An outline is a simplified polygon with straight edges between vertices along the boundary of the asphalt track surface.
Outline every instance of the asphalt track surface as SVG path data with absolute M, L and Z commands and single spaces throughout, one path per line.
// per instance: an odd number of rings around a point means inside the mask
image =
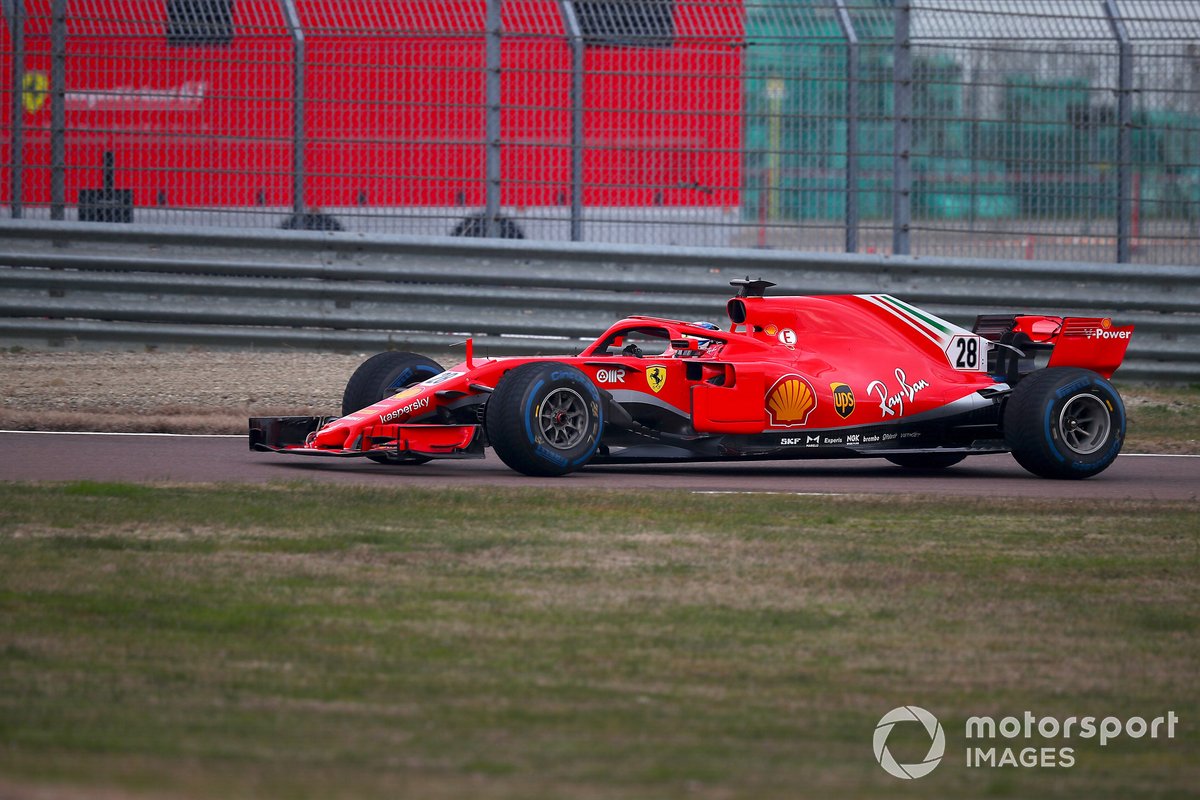
M 385 487 L 531 487 L 670 490 L 705 492 L 767 492 L 809 494 L 915 494 L 941 496 L 978 497 L 1194 500 L 1200 498 L 1200 456 L 1123 455 L 1103 474 L 1081 482 L 1038 479 L 1021 469 L 1009 455 L 974 456 L 950 469 L 935 473 L 911 473 L 880 459 L 697 464 L 594 466 L 561 478 L 530 478 L 511 471 L 491 453 L 483 460 L 437 461 L 417 466 L 388 467 L 360 459 L 331 459 L 249 452 L 245 437 L 131 434 L 0 432 L 0 481 L 97 481 L 261 484 L 275 482 L 318 482 Z

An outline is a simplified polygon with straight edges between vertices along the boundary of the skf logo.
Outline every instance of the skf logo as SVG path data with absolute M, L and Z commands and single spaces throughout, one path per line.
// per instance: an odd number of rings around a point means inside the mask
M 766 406 L 772 426 L 781 427 L 804 426 L 810 414 L 817 406 L 816 395 L 808 381 L 798 375 L 791 374 L 781 377 L 772 387 L 766 396 Z
M 646 373 L 647 383 L 654 393 L 659 393 L 665 385 L 667 377 L 667 371 L 665 367 L 661 365 L 655 365 L 647 368 Z
M 849 417 L 854 410 L 855 406 L 855 398 L 852 390 L 847 384 L 841 383 L 830 384 L 833 393 L 834 407 L 838 415 L 844 419 Z

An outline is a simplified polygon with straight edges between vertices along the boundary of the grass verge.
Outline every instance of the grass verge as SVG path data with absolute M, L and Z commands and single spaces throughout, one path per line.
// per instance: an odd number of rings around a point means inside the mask
M 1128 385 L 1117 384 L 1125 402 L 1128 416 L 1128 434 L 1124 452 L 1200 454 L 1200 386 L 1164 386 Z
M 852 497 L 708 496 L 531 490 L 399 491 L 310 485 L 173 487 L 82 483 L 0 486 L 0 789 L 5 796 L 125 797 L 678 797 L 1184 797 L 1200 782 L 1195 668 L 1200 652 L 1200 515 L 1192 504 L 1029 502 Z M 1176 739 L 998 743 L 1074 746 L 1074 768 L 966 769 L 963 724 L 970 714 L 1019 715 L 1026 709 L 1044 715 L 1155 716 L 1174 710 L 1182 720 Z M 873 761 L 871 735 L 882 713 L 905 703 L 936 713 L 947 731 L 946 761 L 930 776 L 907 783 L 889 777 Z M 928 744 L 908 733 L 888 742 L 899 760 L 919 760 Z

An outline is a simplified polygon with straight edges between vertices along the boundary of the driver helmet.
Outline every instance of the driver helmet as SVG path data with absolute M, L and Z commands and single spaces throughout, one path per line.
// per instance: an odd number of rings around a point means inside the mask
M 710 322 L 704 321 L 698 321 L 691 323 L 693 326 L 702 328 L 707 330 L 716 331 L 720 330 L 719 326 Z M 713 340 L 700 340 L 699 345 L 700 349 L 704 349 L 711 345 Z
M 682 357 L 693 357 L 701 355 L 708 347 L 714 343 L 714 340 L 706 339 L 701 339 L 697 341 L 697 349 L 677 354 Z M 707 321 L 698 321 L 690 323 L 692 326 L 714 331 L 720 331 L 719 326 Z

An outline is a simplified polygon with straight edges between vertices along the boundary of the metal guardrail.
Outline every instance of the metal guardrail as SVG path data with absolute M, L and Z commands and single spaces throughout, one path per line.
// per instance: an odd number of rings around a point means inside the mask
M 722 322 L 731 278 L 760 276 L 778 283 L 777 294 L 889 292 L 967 327 L 979 313 L 1032 312 L 1107 315 L 1138 326 L 1122 376 L 1150 380 L 1200 380 L 1200 267 L 977 260 L 597 245 L 291 231 L 246 231 L 5 221 L 0 228 L 0 339 L 34 345 L 146 342 L 268 348 L 287 347 L 326 349 L 446 348 L 472 335 L 483 353 L 572 353 L 616 319 L 632 313 Z
M 0 21 L 0 133 L 6 168 L 0 175 L 0 213 L 16 218 L 239 227 L 320 227 L 394 234 L 524 236 L 536 239 L 1010 258 L 1188 264 L 1200 261 L 1200 77 L 1200 3 L 1184 0 L 788 0 L 505 0 L 370 2 L 331 0 L 3 0 Z

